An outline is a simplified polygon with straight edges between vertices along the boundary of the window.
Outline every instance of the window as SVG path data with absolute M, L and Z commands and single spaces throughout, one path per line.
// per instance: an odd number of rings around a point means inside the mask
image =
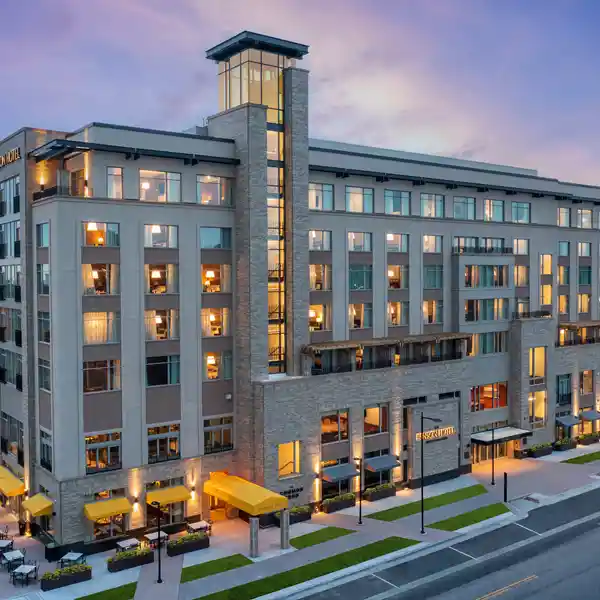
M 424 300 L 423 303 L 423 324 L 439 324 L 443 323 L 443 304 L 441 300 Z
M 176 385 L 180 383 L 180 359 L 179 354 L 159 357 L 146 357 L 146 387 L 170 385 Z
M 145 310 L 145 319 L 146 341 L 168 340 L 179 339 L 179 310 L 175 309 L 155 309 L 155 310 Z
M 388 416 L 389 407 L 386 403 L 364 408 L 364 436 L 382 433 L 386 433 L 389 431 Z
M 557 223 L 558 227 L 571 227 L 571 212 L 570 208 L 566 207 L 558 207 Z
M 204 365 L 204 381 L 227 380 L 231 380 L 233 376 L 232 373 L 232 351 L 224 351 L 222 352 L 205 352 L 203 361 Z
M 470 400 L 471 412 L 478 412 L 484 410 L 502 408 L 507 406 L 507 382 L 498 382 L 496 383 L 488 384 L 472 387 L 470 393 Z
M 552 255 L 548 254 L 540 254 L 540 275 L 552 275 Z
M 86 457 L 86 473 L 89 474 L 106 470 L 121 469 L 121 432 L 110 432 L 108 433 L 101 433 L 85 437 Z
M 200 227 L 200 240 L 202 249 L 231 249 L 231 228 Z
M 44 359 L 38 358 L 38 385 L 39 389 L 44 391 L 51 392 L 51 369 L 50 362 Z
M 559 295 L 558 298 L 558 306 L 559 314 L 566 315 L 568 315 L 569 311 L 569 296 L 565 294 L 566 295 Z
M 52 436 L 51 434 L 41 429 L 39 430 L 40 442 L 40 466 L 50 472 L 52 472 L 53 466 Z
M 145 277 L 146 285 L 145 294 L 176 294 L 179 292 L 178 281 L 178 264 L 147 264 L 144 266 L 145 272 Z
M 558 255 L 560 256 L 564 256 L 568 257 L 570 254 L 570 242 L 566 241 L 559 241 L 558 246 Z
M 443 289 L 443 265 L 436 265 L 434 266 L 423 266 L 423 289 Z
M 485 333 L 473 334 L 471 342 L 471 347 L 469 351 L 469 356 L 484 355 L 489 354 L 502 353 L 507 351 L 507 332 L 487 332 Z
M 49 295 L 50 291 L 50 269 L 49 264 L 37 264 L 37 290 L 38 294 L 43 295 Z
M 313 183 L 309 183 L 308 197 L 309 201 L 309 209 L 321 211 L 332 211 L 334 207 L 334 190 L 333 185 L 329 184 Z
M 203 337 L 211 337 L 230 336 L 230 327 L 229 308 L 206 308 L 201 310 L 201 315 L 202 333 Z
M 318 251 L 331 251 L 331 231 L 311 230 L 309 233 L 309 250 Z
M 578 281 L 579 285 L 591 285 L 592 281 L 592 270 L 591 266 L 579 266 L 579 276 Z
M 582 209 L 578 208 L 577 211 L 577 228 L 592 229 L 592 209 Z
M 559 265 L 558 268 L 558 285 L 569 285 L 570 281 L 570 270 L 569 266 Z
M 107 167 L 107 197 L 113 199 L 123 199 L 123 170 L 119 167 Z
M 593 370 L 585 370 L 580 372 L 579 377 L 579 391 L 581 395 L 584 395 L 593 393 Z
M 442 236 L 432 235 L 423 235 L 423 253 L 442 253 Z
M 475 198 L 471 197 L 454 197 L 454 210 L 453 215 L 454 219 L 469 220 L 475 220 L 476 213 L 475 211 L 476 207 L 476 203 Z
M 83 314 L 83 341 L 84 345 L 112 343 L 116 343 L 120 341 L 120 312 L 89 312 Z
M 562 375 L 557 375 L 557 405 L 562 406 L 571 404 L 572 398 L 571 378 L 571 374 L 566 374 Z
M 372 327 L 372 303 L 366 303 L 362 304 L 349 304 L 349 329 L 363 329 Z
M 465 300 L 465 321 L 469 322 L 499 320 L 504 320 L 508 318 L 508 298 L 493 298 L 495 299 L 469 300 Z
M 591 243 L 589 242 L 578 242 L 578 256 L 581 257 L 591 257 Z
M 508 287 L 508 265 L 465 265 L 465 287 L 472 288 L 487 288 Z
M 421 217 L 438 218 L 444 218 L 444 195 L 421 193 Z
M 20 301 L 20 297 L 19 295 L 21 283 L 21 264 L 16 265 L 8 265 L 0 266 L 0 278 L 4 285 L 4 293 L 5 299 L 15 299 L 16 301 Z M 49 285 L 49 278 L 48 283 Z
M 527 298 L 516 298 L 516 310 L 517 314 L 521 316 L 530 312 L 530 300 L 527 296 Z
M 20 220 L 17 220 L 2 224 L 0 224 L 0 235 L 1 251 L 0 258 L 15 257 L 21 257 Z
M 363 213 L 373 213 L 373 197 L 374 193 L 372 188 L 353 187 L 347 186 L 346 189 L 346 209 L 348 212 Z
M 324 330 L 331 330 L 330 317 L 330 311 L 328 306 L 324 305 L 310 305 L 308 314 L 309 330 L 310 332 Z
M 581 293 L 577 295 L 578 301 L 578 313 L 590 313 L 590 304 L 591 298 L 590 294 L 585 293 Z
M 204 205 L 232 206 L 232 188 L 230 180 L 226 178 L 208 175 L 197 175 L 196 192 L 196 203 Z
M 524 265 L 515 265 L 514 272 L 515 286 L 520 287 L 529 286 L 529 267 Z
M 283 132 L 281 131 L 267 130 L 267 160 L 282 161 L 284 160 L 284 145 Z
M 348 232 L 348 250 L 356 252 L 371 252 L 372 248 L 372 233 L 352 232 Z
M 504 222 L 504 201 L 500 200 L 488 199 L 484 199 L 484 221 L 493 222 Z
M 331 265 L 311 265 L 309 267 L 309 284 L 310 290 L 316 290 L 320 291 L 325 290 L 331 290 Z
M 203 293 L 227 293 L 231 292 L 231 266 L 228 264 L 203 264 L 201 268 L 202 288 Z
M 344 409 L 325 414 L 321 416 L 321 443 L 323 444 L 347 440 L 349 435 L 349 423 L 348 410 Z
M 513 253 L 516 255 L 529 255 L 529 239 L 514 239 L 513 244 Z
M 22 391 L 22 357 L 20 353 L 9 351 L 11 350 L 0 349 L 0 367 L 4 368 L 5 382 L 16 386 L 19 391 Z
M 388 289 L 408 289 L 408 273 L 409 267 L 406 265 L 388 265 L 387 269 L 388 285 Z
M 395 252 L 408 253 L 408 234 L 399 234 L 387 233 L 386 238 L 386 247 L 388 252 Z
M 545 427 L 546 415 L 546 391 L 530 392 L 528 396 L 528 406 L 529 422 L 532 430 Z
M 522 202 L 512 202 L 512 221 L 515 223 L 521 223 L 525 224 L 530 223 L 530 203 Z
M 214 418 L 204 419 L 204 454 L 210 454 L 228 451 L 233 449 L 233 416 L 223 416 Z
M 372 290 L 372 265 L 363 265 L 351 264 L 349 267 L 349 290 Z
M 144 225 L 144 247 L 149 248 L 178 248 L 178 227 L 170 225 Z
M 388 302 L 388 326 L 407 326 L 409 321 L 409 303 L 405 301 L 406 302 Z
M 552 285 L 548 284 L 544 284 L 540 286 L 540 304 L 543 306 L 548 306 L 552 304 Z
M 83 392 L 87 393 L 108 391 L 112 391 L 121 389 L 121 364 L 120 360 L 110 359 L 111 360 L 88 361 L 83 361 Z
M 159 171 L 145 170 L 140 170 L 140 200 L 149 202 L 172 203 L 177 203 L 181 202 L 181 175 L 178 173 L 171 173 Z
M 287 477 L 295 476 L 300 474 L 300 441 L 294 441 L 278 445 L 278 475 L 280 479 Z
M 531 385 L 543 383 L 546 376 L 546 348 L 542 346 L 529 349 L 529 376 Z
M 168 425 L 157 425 L 147 428 L 148 456 L 148 463 L 150 464 L 180 458 L 180 425 L 177 423 Z
M 36 225 L 36 246 L 39 248 L 45 248 L 49 247 L 49 223 L 42 223 Z
M 94 246 L 119 247 L 120 243 L 119 225 L 114 223 L 86 222 L 82 222 L 83 234 L 83 246 Z
M 385 210 L 386 214 L 390 214 L 402 216 L 410 216 L 410 200 L 411 196 L 410 192 L 394 190 L 389 190 L 385 189 L 384 194 Z
M 51 339 L 51 335 L 50 312 L 38 311 L 38 342 L 50 343 Z
M 174 523 L 181 523 L 184 519 L 184 501 L 160 505 L 160 514 L 156 511 L 146 511 L 146 528 L 157 528 L 159 517 L 162 525 Z M 184 477 L 177 477 L 164 480 L 153 481 L 145 484 L 146 493 L 152 490 L 184 485 Z
M 3 444 L 2 451 L 11 454 L 18 458 L 19 465 L 24 466 L 23 454 L 24 452 L 24 431 L 22 422 L 2 411 L 1 415 L 2 419 L 1 434 Z
M 454 254 L 473 253 L 477 252 L 478 246 L 478 238 L 470 236 L 453 236 L 452 249 Z
M 6 214 L 10 214 L 10 211 L 17 214 L 20 210 L 20 176 L 15 176 L 0 182 L 0 203 L 5 205 Z
M 119 294 L 119 265 L 115 264 L 84 264 L 82 267 L 83 289 L 83 295 L 114 295 Z

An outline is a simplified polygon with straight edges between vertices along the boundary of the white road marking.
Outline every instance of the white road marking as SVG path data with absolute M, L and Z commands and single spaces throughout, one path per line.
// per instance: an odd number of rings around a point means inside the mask
M 541 536 L 541 534 L 540 533 L 521 524 L 517 522 L 512 523 L 526 530 L 539 536 Z
M 466 553 L 451 546 L 449 548 L 460 554 L 461 554 L 469 558 L 469 559 L 477 561 L 478 560 L 477 558 Z
M 393 587 L 397 589 L 401 589 L 399 587 L 387 580 L 381 577 L 374 573 L 371 573 L 371 575 L 388 584 Z

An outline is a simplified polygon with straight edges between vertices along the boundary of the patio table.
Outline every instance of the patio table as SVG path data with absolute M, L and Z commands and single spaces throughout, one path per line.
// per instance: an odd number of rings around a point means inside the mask
M 131 549 L 140 546 L 140 541 L 134 538 L 129 539 L 121 540 L 117 542 L 117 551 L 122 551 Z
M 14 585 L 16 585 L 17 580 L 23 581 L 26 586 L 29 582 L 29 577 L 34 573 L 36 573 L 37 569 L 36 565 L 23 565 L 25 564 L 19 566 L 10 573 L 10 576 Z
M 203 520 L 191 523 L 188 523 L 187 528 L 190 533 L 201 532 L 201 531 L 210 533 L 211 529 L 211 525 L 207 522 Z
M 59 561 L 61 568 L 72 564 L 85 563 L 85 558 L 84 554 L 75 552 L 69 552 L 63 556 Z

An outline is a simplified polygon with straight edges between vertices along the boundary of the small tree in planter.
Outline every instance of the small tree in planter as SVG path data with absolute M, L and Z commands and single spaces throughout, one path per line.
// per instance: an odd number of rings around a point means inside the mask
M 112 573 L 140 566 L 154 562 L 154 554 L 151 548 L 145 547 L 116 553 L 116 555 L 108 558 L 107 561 L 107 565 L 108 571 Z
M 289 511 L 289 519 L 290 525 L 301 522 L 311 520 L 313 508 L 309 505 L 304 505 L 302 506 L 292 507 Z M 281 514 L 278 510 L 275 514 L 275 519 L 279 527 L 280 523 Z
M 563 438 L 556 441 L 553 445 L 554 450 L 559 451 L 564 451 L 572 449 L 576 447 L 577 443 L 576 439 L 568 438 Z
M 40 581 L 42 591 L 48 591 L 89 580 L 92 578 L 92 566 L 85 564 L 79 564 L 67 567 L 43 574 Z
M 196 533 L 188 534 L 176 539 L 169 540 L 167 544 L 167 555 L 171 557 L 198 550 L 208 548 L 211 543 L 207 534 L 203 532 L 198 532 Z
M 385 483 L 376 486 L 370 487 L 364 490 L 363 495 L 363 499 L 371 502 L 390 497 L 396 496 L 396 487 L 394 483 Z
M 548 442 L 549 443 L 543 443 L 531 446 L 529 449 L 528 453 L 530 457 L 535 458 L 546 456 L 551 454 L 553 450 L 552 444 Z
M 353 493 L 348 493 L 326 499 L 322 501 L 322 510 L 326 513 L 330 513 L 355 506 L 356 502 L 356 495 Z

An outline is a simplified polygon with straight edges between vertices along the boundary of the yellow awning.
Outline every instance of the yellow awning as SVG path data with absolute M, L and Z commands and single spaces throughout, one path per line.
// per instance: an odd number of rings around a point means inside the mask
M 288 507 L 288 499 L 283 496 L 239 477 L 217 472 L 210 475 L 210 479 L 204 483 L 203 491 L 253 516 L 274 512 Z
M 0 491 L 6 496 L 10 497 L 22 495 L 25 490 L 24 482 L 18 478 L 5 467 L 0 467 Z
M 120 514 L 129 513 L 132 511 L 132 506 L 127 498 L 114 498 L 112 499 L 99 501 L 92 503 L 84 504 L 84 514 L 89 520 L 95 522 L 99 520 Z
M 53 502 L 42 493 L 38 493 L 32 497 L 25 500 L 22 504 L 23 509 L 29 511 L 33 517 L 36 517 L 44 515 L 50 515 L 53 510 Z
M 191 497 L 191 493 L 184 485 L 178 485 L 180 486 L 167 487 L 162 489 L 158 489 L 150 491 L 146 494 L 146 502 L 151 505 L 154 502 L 159 502 L 161 506 L 177 502 L 188 501 Z

